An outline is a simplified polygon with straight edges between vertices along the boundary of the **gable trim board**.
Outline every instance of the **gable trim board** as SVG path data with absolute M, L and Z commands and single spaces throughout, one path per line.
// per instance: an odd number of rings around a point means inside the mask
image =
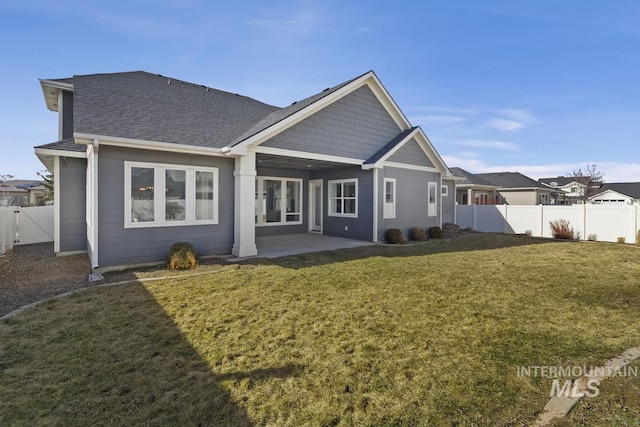
M 312 115 L 365 85 L 367 85 L 400 129 L 405 129 L 410 127 L 410 123 L 393 100 L 373 71 L 370 71 L 339 89 L 313 102 L 307 106 L 272 125 L 259 131 L 255 134 L 234 145 L 221 148 L 223 152 L 233 154 L 244 155 L 249 146 L 259 145 Z
M 422 167 L 427 169 L 417 169 L 420 170 L 444 172 L 448 177 L 452 175 L 444 161 L 429 140 L 426 135 L 420 127 L 416 127 L 410 132 L 393 147 L 384 147 L 377 153 L 364 163 L 363 169 L 380 168 L 384 167 L 386 163 L 394 164 L 394 168 L 396 163 L 392 162 L 388 162 L 388 159 L 402 147 L 410 141 L 415 140 L 429 159 L 436 168 L 430 168 Z M 402 164 L 404 168 L 409 168 L 413 166 L 420 167 L 417 165 Z M 386 149 L 386 152 L 379 152 Z

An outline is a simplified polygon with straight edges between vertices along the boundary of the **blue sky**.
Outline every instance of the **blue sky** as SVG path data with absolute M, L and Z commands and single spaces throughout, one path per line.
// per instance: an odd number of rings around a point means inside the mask
M 640 181 L 640 13 L 640 2 L 633 0 L 599 1 L 582 0 L 416 1 L 220 1 L 176 0 L 172 1 L 0 0 L 0 76 L 4 84 L 1 107 L 0 172 L 31 180 L 43 167 L 33 153 L 33 146 L 55 141 L 57 134 L 57 114 L 47 110 L 37 78 L 57 78 L 80 74 L 144 70 L 247 95 L 280 107 L 373 69 L 412 123 L 422 127 L 449 166 L 460 166 L 473 172 L 518 171 L 535 178 L 562 175 L 594 162 L 605 174 L 605 181 Z

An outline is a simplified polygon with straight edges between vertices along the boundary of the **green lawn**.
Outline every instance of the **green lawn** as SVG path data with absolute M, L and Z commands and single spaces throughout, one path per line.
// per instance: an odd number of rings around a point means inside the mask
M 562 242 L 507 235 L 470 235 L 464 237 L 405 247 L 379 246 L 232 265 L 206 266 L 212 274 L 98 289 L 48 303 L 0 324 L 0 424 L 84 425 L 88 423 L 124 425 L 190 425 L 437 426 L 442 425 L 517 426 L 530 424 L 548 400 L 551 379 L 517 377 L 517 366 L 598 365 L 604 360 L 640 342 L 640 249 L 629 245 Z M 640 424 L 640 395 L 636 379 L 627 381 L 632 390 L 621 400 L 615 384 L 577 409 L 577 416 L 561 425 L 585 425 L 615 407 L 622 411 L 617 425 Z

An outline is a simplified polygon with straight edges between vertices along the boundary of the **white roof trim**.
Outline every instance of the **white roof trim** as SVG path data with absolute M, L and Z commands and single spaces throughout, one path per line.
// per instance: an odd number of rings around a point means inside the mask
M 443 160 L 433 146 L 424 132 L 420 127 L 416 127 L 416 128 L 373 164 L 364 165 L 366 169 L 377 168 L 383 167 L 385 163 L 389 163 L 388 159 L 392 156 L 403 146 L 408 142 L 415 138 L 416 143 L 418 144 L 435 168 L 427 168 L 429 169 L 444 173 L 446 178 L 452 178 L 453 174 L 449 170 Z
M 621 198 L 624 198 L 632 200 L 637 200 L 633 197 L 619 192 L 615 190 L 610 189 L 606 189 L 606 190 L 600 192 L 589 197 L 588 199 L 591 200 L 603 195 L 607 193 L 615 194 L 621 196 Z
M 47 107 L 50 111 L 57 111 L 60 107 L 58 104 L 58 92 L 62 90 L 69 91 L 73 91 L 73 84 L 51 81 L 53 80 L 39 79 Z
M 165 151 L 182 153 L 221 156 L 225 156 L 220 148 L 205 147 L 190 145 L 185 145 L 174 143 L 144 140 L 129 138 L 117 137 L 80 133 L 74 133 L 75 142 L 78 144 L 92 144 L 94 140 L 99 140 L 101 145 L 114 146 L 151 150 Z
M 87 158 L 86 152 L 79 152 L 75 151 L 61 150 L 46 148 L 34 148 L 36 155 L 48 156 L 47 155 L 51 156 L 55 156 L 75 158 Z
M 366 85 L 370 88 L 401 130 L 407 129 L 411 126 L 409 122 L 397 105 L 382 85 L 373 71 L 370 71 L 336 91 L 312 103 L 282 120 L 251 136 L 232 147 L 223 147 L 232 154 L 244 155 L 248 146 L 259 145 L 269 139 L 298 123 L 329 105 L 360 88 Z

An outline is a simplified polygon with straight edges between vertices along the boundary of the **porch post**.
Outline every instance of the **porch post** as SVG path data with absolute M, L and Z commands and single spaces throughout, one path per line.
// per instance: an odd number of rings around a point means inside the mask
M 245 257 L 257 255 L 257 248 L 255 242 L 255 190 L 256 168 L 256 155 L 255 151 L 248 150 L 246 155 L 240 155 L 235 158 L 234 184 L 234 244 L 232 250 L 232 254 L 238 257 Z

